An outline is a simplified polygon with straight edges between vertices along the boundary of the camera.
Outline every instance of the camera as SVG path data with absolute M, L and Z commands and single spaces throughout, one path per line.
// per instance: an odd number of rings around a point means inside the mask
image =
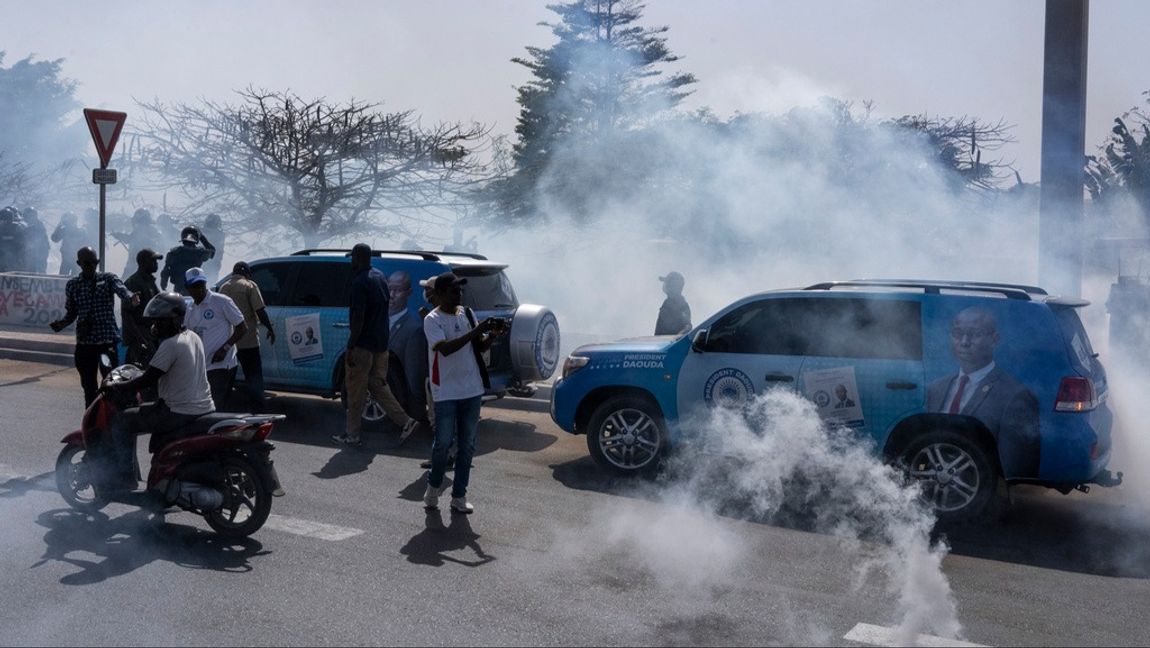
M 492 330 L 497 331 L 505 331 L 510 329 L 511 325 L 511 319 L 504 317 L 490 317 Z

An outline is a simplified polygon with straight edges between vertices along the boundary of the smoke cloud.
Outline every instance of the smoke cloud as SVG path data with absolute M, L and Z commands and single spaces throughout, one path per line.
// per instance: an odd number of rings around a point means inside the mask
M 610 505 L 593 513 L 588 526 L 559 532 L 554 554 L 565 558 L 568 569 L 580 569 L 590 559 L 610 564 L 625 578 L 650 580 L 672 601 L 710 600 L 719 597 L 750 557 L 748 540 L 717 519 L 722 515 L 798 527 L 836 537 L 845 555 L 858 555 L 855 591 L 876 577 L 895 603 L 890 615 L 898 625 L 900 645 L 911 645 L 920 633 L 960 639 L 962 632 L 955 600 L 941 565 L 949 547 L 930 541 L 935 516 L 921 503 L 917 486 L 904 484 L 898 473 L 875 456 L 871 444 L 847 429 L 829 426 L 820 420 L 813 405 L 793 392 L 773 389 L 742 410 L 717 408 L 684 427 L 699 433 L 673 456 L 656 489 L 639 487 L 639 496 L 656 498 L 657 504 L 644 501 Z M 825 643 L 831 630 L 785 611 L 782 619 L 772 619 L 793 632 L 787 641 L 810 645 Z

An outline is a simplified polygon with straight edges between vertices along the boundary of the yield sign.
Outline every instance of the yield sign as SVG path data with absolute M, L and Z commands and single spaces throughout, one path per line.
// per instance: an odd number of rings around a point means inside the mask
M 106 169 L 127 116 L 127 113 L 84 108 L 83 112 L 101 161 L 101 167 Z

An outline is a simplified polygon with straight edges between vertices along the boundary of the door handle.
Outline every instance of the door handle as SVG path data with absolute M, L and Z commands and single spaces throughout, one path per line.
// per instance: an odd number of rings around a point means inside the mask
M 337 322 L 332 324 L 333 327 L 339 329 L 350 329 L 350 324 L 346 322 Z
M 891 381 L 886 383 L 886 388 L 894 390 L 913 390 L 918 387 L 917 383 L 901 381 Z
M 794 382 L 794 377 L 790 375 L 779 373 L 770 373 L 765 376 L 764 380 L 768 382 Z

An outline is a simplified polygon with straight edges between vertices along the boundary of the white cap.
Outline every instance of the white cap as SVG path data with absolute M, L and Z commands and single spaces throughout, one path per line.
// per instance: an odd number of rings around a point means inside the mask
M 206 283 L 208 281 L 208 277 L 200 267 L 193 267 L 186 271 L 185 276 L 185 285 L 190 285 L 198 282 L 202 282 Z

